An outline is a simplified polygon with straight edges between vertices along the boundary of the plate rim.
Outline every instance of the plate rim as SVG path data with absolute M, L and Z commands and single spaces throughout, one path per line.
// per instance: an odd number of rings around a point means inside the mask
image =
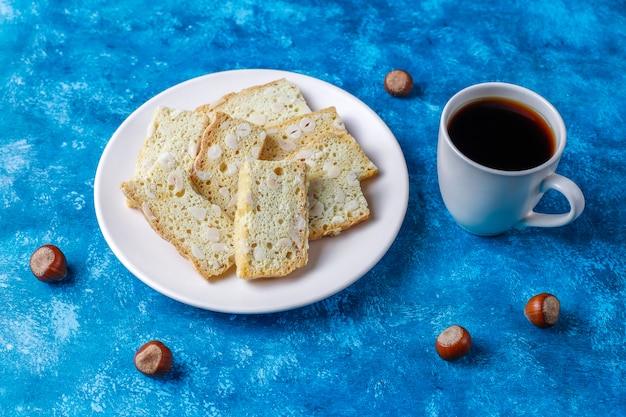
M 113 133 L 104 147 L 97 166 L 94 182 L 94 205 L 99 229 L 113 254 L 131 274 L 152 289 L 169 298 L 194 307 L 211 311 L 232 314 L 262 314 L 286 311 L 310 305 L 337 294 L 352 285 L 374 268 L 387 253 L 397 238 L 405 218 L 408 207 L 410 185 L 406 160 L 399 143 L 391 130 L 378 114 L 357 97 L 337 86 L 326 81 L 301 73 L 282 70 L 264 69 L 238 69 L 215 72 L 188 79 L 164 89 L 144 102 L 129 114 Z M 341 285 L 317 292 L 315 296 L 311 296 L 301 300 L 288 301 L 272 307 L 268 306 L 262 308 L 254 307 L 244 308 L 240 306 L 233 308 L 198 302 L 182 295 L 148 278 L 144 274 L 126 254 L 120 250 L 106 225 L 102 204 L 99 197 L 104 186 L 103 171 L 109 158 L 116 140 L 133 121 L 140 114 L 172 93 L 185 88 L 192 84 L 208 82 L 213 78 L 228 77 L 232 75 L 240 75 L 244 77 L 249 74 L 276 79 L 281 78 L 302 78 L 310 83 L 322 85 L 351 100 L 361 104 L 362 109 L 368 112 L 367 117 L 372 117 L 377 123 L 390 137 L 397 153 L 401 156 L 399 168 L 404 181 L 403 194 L 394 203 L 400 206 L 400 216 L 393 224 L 391 236 L 380 249 L 377 256 L 367 261 L 351 279 L 342 281 Z

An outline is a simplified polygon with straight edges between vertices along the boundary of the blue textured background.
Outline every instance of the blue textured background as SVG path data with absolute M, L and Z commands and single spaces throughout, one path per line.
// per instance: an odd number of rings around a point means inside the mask
M 623 1 L 550 0 L 497 2 L 382 0 L 322 1 L 236 0 L 215 2 L 131 1 L 0 1 L 0 416 L 168 415 L 207 416 L 391 415 L 408 416 L 626 415 L 626 289 L 624 204 L 626 187 L 626 7 Z M 168 299 L 139 282 L 113 256 L 98 229 L 93 206 L 93 180 L 101 152 L 118 125 L 145 100 L 178 82 L 208 73 L 237 68 L 274 68 L 304 73 L 335 84 L 363 100 L 385 120 L 404 149 L 410 175 L 409 210 L 398 239 L 380 263 L 353 286 L 320 303 L 280 314 L 239 316 L 202 311 Z M 571 226 L 551 230 L 529 229 L 494 238 L 478 238 L 465 233 L 449 218 L 439 195 L 436 174 L 436 142 L 439 115 L 447 99 L 459 89 L 481 81 L 508 81 L 536 90 L 558 107 L 569 129 L 569 142 L 558 171 L 577 182 L 587 197 L 587 211 Z M 71 278 L 58 286 L 41 283 L 27 269 L 30 254 L 42 243 L 59 244 L 69 259 Z M 140 345 L 154 337 L 171 346 L 176 363 L 173 373 L 163 381 L 146 378 L 133 369 L 133 354 Z M 543 290 L 554 293 L 562 302 L 562 316 L 557 326 L 541 331 L 528 323 L 522 313 L 526 299 Z M 452 364 L 441 360 L 434 350 L 435 336 L 454 322 L 465 326 L 474 336 L 474 348 L 468 356 Z M 416 80 L 415 92 L 408 98 L 392 98 L 382 89 L 383 76 L 393 68 L 406 68 Z M 559 210 L 565 204 L 557 198 L 540 204 L 547 210 Z

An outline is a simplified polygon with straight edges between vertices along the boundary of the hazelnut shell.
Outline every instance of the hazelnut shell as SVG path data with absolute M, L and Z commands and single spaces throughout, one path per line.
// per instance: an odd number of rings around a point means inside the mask
M 542 293 L 536 295 L 529 300 L 525 306 L 524 313 L 528 320 L 537 327 L 544 328 L 550 327 L 556 324 L 559 318 L 560 308 L 560 303 L 557 297 L 549 293 Z
M 389 94 L 393 96 L 400 97 L 407 96 L 412 91 L 413 87 L 413 80 L 410 74 L 406 71 L 397 69 L 398 70 L 393 70 L 387 74 L 384 80 L 384 88 Z
M 161 342 L 157 340 L 153 340 L 146 343 L 138 349 L 134 357 L 134 363 L 137 369 L 142 373 L 149 376 L 153 376 L 157 377 L 166 375 L 171 370 L 173 363 L 173 357 L 170 349 Z
M 436 340 L 436 350 L 441 358 L 448 361 L 458 359 L 466 355 L 471 350 L 472 340 L 470 334 L 466 329 L 458 325 L 452 325 L 439 334 Z
M 52 283 L 61 281 L 67 277 L 67 262 L 64 254 L 59 248 L 50 244 L 40 246 L 31 256 L 30 261 L 30 268 L 35 277 L 41 281 Z

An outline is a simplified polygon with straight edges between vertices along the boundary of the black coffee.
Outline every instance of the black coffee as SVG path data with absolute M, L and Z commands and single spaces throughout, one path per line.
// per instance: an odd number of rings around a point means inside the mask
M 525 105 L 512 100 L 501 98 L 486 98 L 469 103 L 457 111 L 451 118 L 447 127 L 450 138 L 456 147 L 466 156 L 479 164 L 496 169 L 510 171 L 524 170 L 540 165 L 549 159 L 555 152 L 555 139 L 553 131 L 543 117 Z

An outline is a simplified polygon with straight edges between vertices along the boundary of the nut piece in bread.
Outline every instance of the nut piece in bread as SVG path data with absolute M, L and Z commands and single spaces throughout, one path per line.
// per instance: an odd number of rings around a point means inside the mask
M 308 184 L 306 163 L 297 160 L 269 161 L 245 161 L 239 173 L 239 186 L 234 235 L 235 245 L 235 258 L 238 278 L 247 279 L 278 277 L 286 275 L 298 268 L 305 266 L 308 260 L 308 221 L 307 194 Z
M 182 256 L 189 260 L 202 277 L 208 280 L 225 273 L 234 263 L 233 226 L 232 220 L 224 214 L 219 206 L 210 203 L 193 189 L 186 171 L 169 152 L 163 152 L 154 165 L 142 178 L 138 178 L 122 183 L 121 188 L 126 197 L 140 210 L 152 228 L 164 239 L 172 244 Z
M 203 134 L 199 152 L 192 166 L 190 178 L 197 191 L 211 202 L 220 206 L 230 217 L 234 219 L 237 197 L 238 177 L 240 167 L 245 160 L 257 160 L 266 137 L 266 132 L 260 127 L 241 119 L 235 119 L 224 113 L 216 112 L 212 122 Z

